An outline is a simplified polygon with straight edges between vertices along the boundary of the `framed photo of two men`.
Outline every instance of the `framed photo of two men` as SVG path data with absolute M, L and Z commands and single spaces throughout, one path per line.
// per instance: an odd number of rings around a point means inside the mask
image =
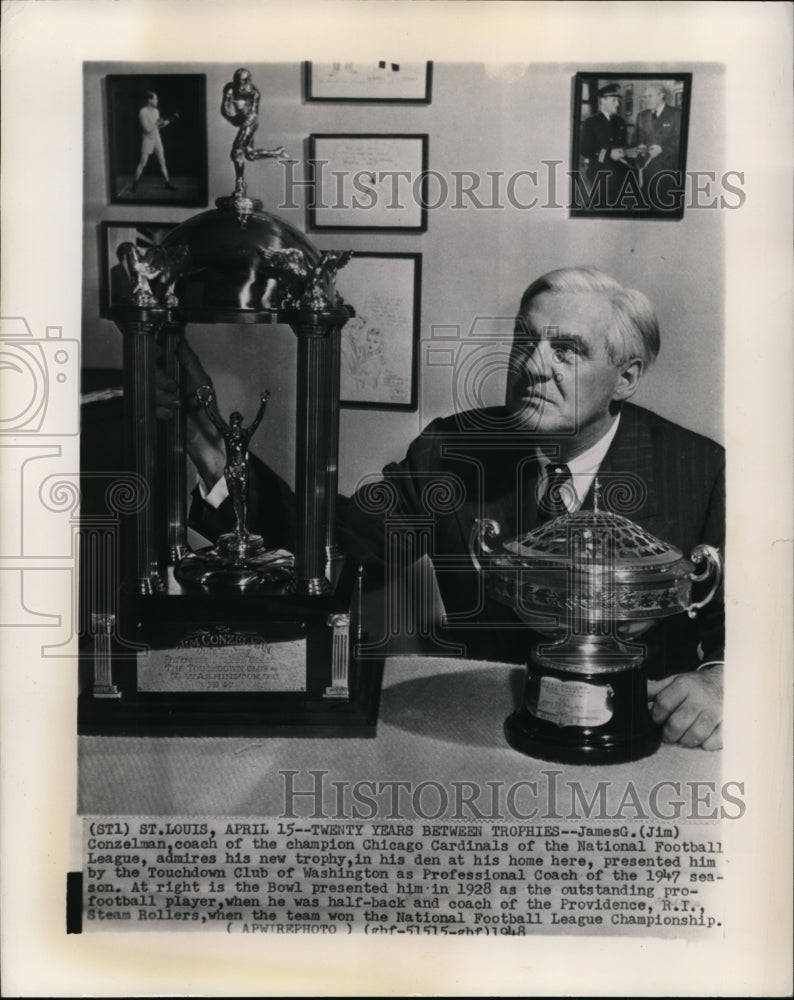
M 615 217 L 674 220 L 683 218 L 685 205 L 686 154 L 692 79 L 691 73 L 665 73 L 601 72 L 577 72 L 574 83 L 571 182 L 571 217 Z

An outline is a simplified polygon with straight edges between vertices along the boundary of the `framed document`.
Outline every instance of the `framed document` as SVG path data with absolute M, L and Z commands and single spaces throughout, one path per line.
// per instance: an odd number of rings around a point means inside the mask
M 665 219 L 682 219 L 684 212 L 688 121 L 691 98 L 691 73 L 630 73 L 624 72 L 578 73 L 575 78 L 571 178 L 572 186 L 571 217 L 594 216 Z
M 432 62 L 419 62 L 397 63 L 382 60 L 362 63 L 346 62 L 317 63 L 309 62 L 304 64 L 306 100 L 310 102 L 353 102 L 419 104 L 429 104 L 431 100 Z
M 417 367 L 421 293 L 421 255 L 417 253 L 385 253 L 365 252 L 356 254 L 344 270 L 338 273 L 337 286 L 346 301 L 356 309 L 356 316 L 342 328 L 341 405 L 346 407 L 415 410 L 417 405 Z
M 314 172 L 313 196 L 309 202 L 308 225 L 312 230 L 425 232 L 427 228 L 428 138 L 426 134 L 312 134 L 310 138 L 310 159 Z

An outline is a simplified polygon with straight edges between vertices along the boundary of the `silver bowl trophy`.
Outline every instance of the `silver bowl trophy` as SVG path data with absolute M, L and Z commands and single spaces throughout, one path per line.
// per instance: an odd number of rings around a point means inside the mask
M 510 608 L 541 637 L 530 648 L 522 705 L 505 721 L 505 736 L 512 747 L 532 757 L 566 763 L 613 763 L 638 759 L 653 753 L 661 743 L 661 728 L 653 723 L 648 706 L 644 645 L 636 641 L 655 621 L 685 612 L 692 617 L 713 598 L 722 576 L 720 554 L 710 546 L 698 545 L 687 560 L 677 548 L 655 537 L 624 516 L 599 509 L 597 482 L 595 509 L 565 514 L 516 539 L 501 540 L 499 524 L 492 520 L 476 520 L 470 536 L 470 553 L 491 597 Z M 696 600 L 693 591 L 702 586 L 706 592 Z

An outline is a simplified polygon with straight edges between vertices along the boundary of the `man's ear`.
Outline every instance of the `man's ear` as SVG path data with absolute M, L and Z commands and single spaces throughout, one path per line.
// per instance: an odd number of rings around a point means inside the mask
M 622 401 L 629 398 L 633 395 L 637 388 L 644 372 L 645 364 L 642 359 L 635 358 L 622 365 L 619 371 L 619 377 L 613 397 L 616 400 Z

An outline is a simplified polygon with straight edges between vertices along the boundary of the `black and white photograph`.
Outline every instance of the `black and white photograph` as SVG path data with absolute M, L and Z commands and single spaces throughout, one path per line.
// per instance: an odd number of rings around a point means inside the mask
M 182 4 L 22 3 L 4 23 L 3 93 L 14 93 L 32 63 L 50 64 L 69 122 L 34 91 L 24 115 L 3 115 L 4 201 L 1 348 L 3 811 L 3 985 L 10 995 L 206 996 L 791 995 L 791 489 L 779 461 L 791 452 L 792 187 L 791 9 L 778 3 L 681 10 L 677 5 L 413 4 Z M 59 61 L 53 47 L 78 13 L 93 25 Z M 29 199 L 57 170 L 61 197 Z M 46 141 L 27 127 L 31 113 L 47 124 Z
M 202 74 L 144 73 L 109 75 L 106 82 L 108 188 L 110 204 L 139 204 L 195 206 L 205 205 L 207 200 L 207 171 L 205 81 Z
M 668 219 L 681 219 L 685 210 L 686 190 L 687 137 L 692 87 L 692 73 L 679 73 L 674 76 L 657 73 L 584 72 L 576 74 L 574 102 L 572 178 L 573 182 L 571 214 L 575 217 L 597 215 L 611 217 Z
M 113 307 L 133 304 L 136 293 L 141 291 L 143 284 L 154 278 L 156 267 L 155 260 L 159 254 L 162 241 L 175 224 L 168 222 L 131 222 L 107 221 L 101 223 L 99 232 L 100 276 L 99 282 L 100 316 L 106 318 Z M 148 267 L 150 273 L 148 279 L 145 274 Z

